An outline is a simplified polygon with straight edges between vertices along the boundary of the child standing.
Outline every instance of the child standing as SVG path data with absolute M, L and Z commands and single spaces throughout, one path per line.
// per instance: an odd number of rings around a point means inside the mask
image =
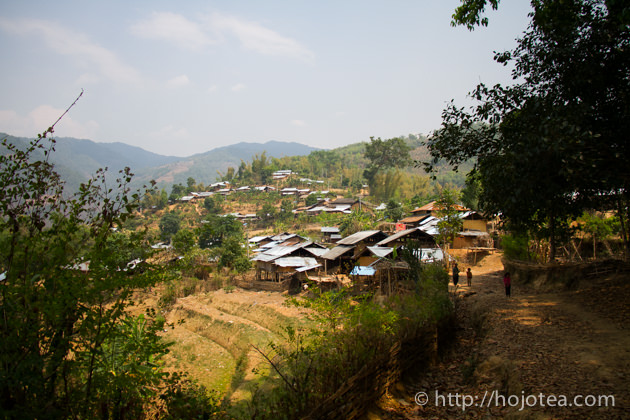
M 453 282 L 454 286 L 457 286 L 459 278 L 459 269 L 457 263 L 455 263 L 452 269 Z
M 472 274 L 470 266 L 467 270 L 466 274 L 467 278 L 467 284 L 469 288 L 471 286 L 472 278 Z
M 508 299 L 511 295 L 511 279 L 509 271 L 504 274 L 503 281 L 505 288 L 506 297 L 508 297 Z

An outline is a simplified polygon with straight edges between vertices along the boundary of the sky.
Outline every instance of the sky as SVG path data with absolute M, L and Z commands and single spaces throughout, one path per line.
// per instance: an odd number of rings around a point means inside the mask
M 83 91 L 81 99 L 55 127 L 55 137 L 72 137 L 102 142 L 123 142 L 158 154 L 184 157 L 241 142 L 286 141 L 327 149 L 378 138 L 386 139 L 409 134 L 429 134 L 440 127 L 442 111 L 450 100 L 461 106 L 471 104 L 467 94 L 480 82 L 490 85 L 511 83 L 510 69 L 492 61 L 494 53 L 512 49 L 528 25 L 529 0 L 502 1 L 498 11 L 488 11 L 489 26 L 470 32 L 462 27 L 451 27 L 449 21 L 460 0 L 284 0 L 231 0 L 215 1 L 117 0 L 99 1 L 1 0 L 0 5 L 0 93 L 0 133 L 33 138 L 53 124 Z

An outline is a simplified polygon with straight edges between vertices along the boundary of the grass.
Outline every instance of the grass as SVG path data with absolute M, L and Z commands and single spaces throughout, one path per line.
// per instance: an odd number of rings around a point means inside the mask
M 167 339 L 174 341 L 166 360 L 167 365 L 171 370 L 184 371 L 206 388 L 216 390 L 223 393 L 228 391 L 236 366 L 236 361 L 228 351 L 219 345 L 208 339 L 185 328 L 178 328 L 177 332 L 167 333 Z

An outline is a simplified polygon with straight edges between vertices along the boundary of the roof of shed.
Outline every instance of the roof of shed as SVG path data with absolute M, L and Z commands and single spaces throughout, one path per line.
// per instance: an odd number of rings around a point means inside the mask
M 366 230 L 368 231 L 363 231 L 355 233 L 344 238 L 337 242 L 340 245 L 354 245 L 373 236 L 378 235 L 386 236 L 382 231 L 378 230 Z
M 353 245 L 340 245 L 331 249 L 322 255 L 321 257 L 328 260 L 334 260 L 338 258 L 342 255 L 351 250 L 355 248 L 355 246 Z
M 432 239 L 432 237 L 430 234 L 419 228 L 415 227 L 398 232 L 388 237 L 377 243 L 377 246 L 383 246 L 400 239 L 412 235 L 421 236 L 425 236 Z

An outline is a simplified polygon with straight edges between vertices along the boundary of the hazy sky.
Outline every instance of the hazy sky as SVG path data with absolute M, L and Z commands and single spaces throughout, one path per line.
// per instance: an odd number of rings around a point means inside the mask
M 493 52 L 511 49 L 528 24 L 529 0 L 503 0 L 498 11 L 489 13 L 490 25 L 472 32 L 450 26 L 451 15 L 459 0 L 333 0 L 131 1 L 1 0 L 0 5 L 0 93 L 0 131 L 19 136 L 34 137 L 50 126 L 84 89 L 83 98 L 56 127 L 55 136 L 85 138 L 101 142 L 120 141 L 165 155 L 187 156 L 238 142 L 293 141 L 325 149 L 369 140 L 370 136 L 387 138 L 414 133 L 427 134 L 440 126 L 442 109 L 451 98 L 463 106 L 467 95 L 480 81 L 487 84 L 510 83 L 510 70 L 492 61 Z

